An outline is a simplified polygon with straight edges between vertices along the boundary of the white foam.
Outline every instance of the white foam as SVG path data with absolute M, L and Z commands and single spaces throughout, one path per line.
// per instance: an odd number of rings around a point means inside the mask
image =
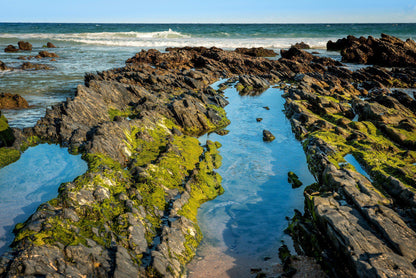
M 72 33 L 64 34 L 42 33 L 11 34 L 1 33 L 0 38 L 11 38 L 31 40 L 37 39 L 42 40 L 51 40 L 85 44 L 94 45 L 129 47 L 157 48 L 170 47 L 199 46 L 211 47 L 214 46 L 227 49 L 242 47 L 248 47 L 283 48 L 287 48 L 296 43 L 302 41 L 308 44 L 313 48 L 322 49 L 326 49 L 326 43 L 330 38 L 326 37 L 318 38 L 272 38 L 252 37 L 240 38 L 232 37 L 229 33 L 222 32 L 216 37 L 211 36 L 207 37 L 193 36 L 168 29 L 167 31 L 149 32 L 107 32 L 85 33 Z

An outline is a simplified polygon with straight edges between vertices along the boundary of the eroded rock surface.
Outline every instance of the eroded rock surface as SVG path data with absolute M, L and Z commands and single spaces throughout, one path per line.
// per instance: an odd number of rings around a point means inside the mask
M 273 84 L 279 84 L 287 90 L 285 110 L 297 137 L 303 142 L 310 169 L 318 182 L 305 191 L 307 209 L 304 215 L 298 214 L 291 226 L 290 232 L 302 245 L 300 251 L 336 267 L 331 270 L 340 277 L 411 277 L 416 275 L 415 262 L 415 170 L 416 155 L 414 147 L 415 104 L 406 93 L 389 89 L 393 87 L 415 87 L 414 69 L 369 67 L 352 72 L 330 58 L 321 58 L 296 48 L 281 52 L 282 58 L 278 60 L 258 58 L 216 48 L 170 48 L 166 54 L 152 49 L 138 53 L 122 68 L 86 75 L 84 85 L 79 85 L 75 97 L 52 107 L 34 128 L 25 130 L 25 138 L 37 138 L 58 142 L 82 153 L 89 164 L 89 171 L 74 181 L 61 185 L 58 197 L 42 205 L 28 221 L 17 225 L 13 251 L 3 256 L 0 262 L 0 277 L 51 275 L 55 277 L 74 276 L 114 277 L 151 276 L 178 277 L 186 275 L 185 265 L 194 254 L 201 237 L 196 218 L 196 211 L 201 203 L 221 194 L 220 177 L 213 170 L 221 165 L 217 144 L 209 141 L 203 149 L 193 136 L 228 125 L 223 108 L 227 103 L 220 92 L 207 86 L 220 78 L 228 78 L 243 94 L 254 94 Z M 342 158 L 351 153 L 371 175 L 372 182 L 358 172 Z

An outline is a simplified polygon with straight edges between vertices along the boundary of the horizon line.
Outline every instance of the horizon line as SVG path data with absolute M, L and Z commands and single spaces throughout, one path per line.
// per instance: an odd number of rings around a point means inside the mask
M 6 23 L 21 24 L 81 24 L 215 24 L 219 25 L 220 24 L 227 25 L 236 24 L 241 25 L 246 24 L 259 25 L 263 25 L 270 24 L 268 25 L 289 24 L 335 24 L 394 24 L 416 24 L 416 22 L 309 22 L 311 23 L 303 22 L 286 22 L 288 23 L 278 22 L 275 23 L 271 22 L 245 22 L 247 23 L 239 22 L 67 22 L 35 21 L 31 22 L 27 21 L 8 21 L 6 22 L 0 22 L 0 24 Z

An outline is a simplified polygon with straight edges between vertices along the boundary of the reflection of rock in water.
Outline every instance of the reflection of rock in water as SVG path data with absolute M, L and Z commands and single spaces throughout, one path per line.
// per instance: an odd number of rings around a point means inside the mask
M 292 170 L 299 174 L 299 178 L 306 184 L 314 181 L 307 168 L 306 161 L 301 145 L 292 134 L 290 125 L 282 111 L 284 100 L 277 89 L 270 89 L 261 95 L 254 97 L 241 97 L 232 87 L 225 91 L 230 104 L 225 107 L 231 123 L 227 128 L 231 131 L 226 137 L 210 134 L 207 139 L 219 141 L 222 145 L 223 166 L 217 171 L 222 175 L 225 193 L 214 200 L 203 205 L 199 211 L 199 222 L 205 238 L 198 251 L 199 258 L 194 259 L 188 266 L 191 278 L 206 277 L 240 277 L 257 276 L 252 270 L 260 269 L 269 273 L 276 273 L 275 267 L 278 263 L 277 250 L 283 239 L 289 243 L 290 239 L 282 233 L 287 224 L 284 216 L 290 216 L 295 208 L 299 209 L 303 206 L 302 189 L 293 190 L 287 180 L 287 173 Z M 271 130 L 277 139 L 270 143 L 262 142 L 262 129 Z M 263 117 L 261 122 L 256 122 L 256 117 Z M 271 114 L 270 110 L 281 112 Z M 267 104 L 270 111 L 264 109 Z M 265 261 L 266 257 L 272 258 Z
M 53 198 L 57 195 L 58 188 L 61 183 L 71 181 L 75 178 L 83 173 L 87 170 L 87 164 L 78 156 L 73 156 L 68 153 L 67 149 L 63 149 L 56 145 L 43 144 L 29 149 L 24 153 L 18 161 L 5 167 L 0 169 L 0 189 L 1 193 L 0 198 L 0 254 L 6 251 L 13 238 L 12 230 L 17 223 L 25 221 L 36 209 L 40 204 Z

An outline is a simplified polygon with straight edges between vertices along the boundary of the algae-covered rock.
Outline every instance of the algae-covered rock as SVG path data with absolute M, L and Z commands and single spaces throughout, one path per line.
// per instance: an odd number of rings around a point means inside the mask
M 269 131 L 267 130 L 263 130 L 263 141 L 267 142 L 271 142 L 271 141 L 275 140 L 275 136 Z
M 291 172 L 288 172 L 288 181 L 291 185 L 292 183 L 292 188 L 297 188 L 301 186 L 302 186 L 303 183 L 299 180 L 298 176 L 293 172 L 289 171 Z

